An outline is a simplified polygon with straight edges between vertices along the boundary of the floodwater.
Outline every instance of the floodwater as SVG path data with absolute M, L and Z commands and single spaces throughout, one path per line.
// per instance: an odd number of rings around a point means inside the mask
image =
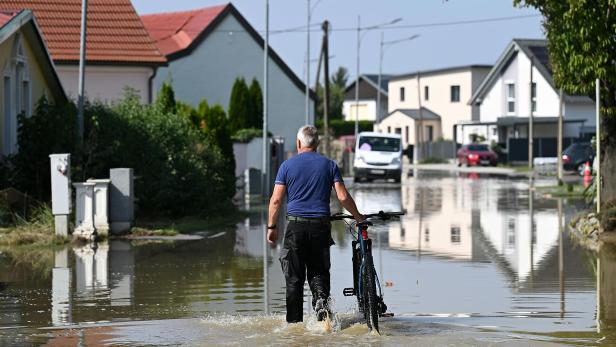
M 95 245 L 54 250 L 9 252 L 0 253 L 0 345 L 90 346 L 95 345 L 254 345 L 376 345 L 380 346 L 419 345 L 586 345 L 615 343 L 616 307 L 616 251 L 604 248 L 596 255 L 577 246 L 565 229 L 568 221 L 585 206 L 581 201 L 541 199 L 526 180 L 463 174 L 455 175 L 421 171 L 403 180 L 402 185 L 379 183 L 361 185 L 351 190 L 362 212 L 405 209 L 408 213 L 401 220 L 375 225 L 370 231 L 373 238 L 375 265 L 383 286 L 384 300 L 395 317 L 381 319 L 381 337 L 370 334 L 355 309 L 355 297 L 344 297 L 341 289 L 352 285 L 350 242 L 352 238 L 341 221 L 334 223 L 332 252 L 332 293 L 336 315 L 330 332 L 306 312 L 304 324 L 284 324 L 284 280 L 278 260 L 279 247 L 271 248 L 264 244 L 264 207 L 253 205 L 250 216 L 234 229 L 213 231 L 198 241 L 112 241 Z

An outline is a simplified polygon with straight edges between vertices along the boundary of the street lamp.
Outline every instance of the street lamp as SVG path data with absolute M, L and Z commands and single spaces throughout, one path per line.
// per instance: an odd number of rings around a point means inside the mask
M 356 71 L 355 94 L 355 127 L 354 131 L 355 139 L 357 139 L 358 132 L 359 102 L 359 91 L 360 69 L 360 57 L 361 39 L 364 37 L 360 35 L 362 30 L 369 31 L 400 22 L 403 18 L 397 18 L 388 22 L 380 24 L 364 27 L 362 28 L 360 25 L 360 16 L 358 16 L 357 27 L 357 34 Z
M 381 94 L 380 90 L 382 81 L 382 66 L 383 58 L 386 48 L 387 48 L 398 43 L 414 40 L 420 36 L 419 33 L 406 38 L 395 40 L 388 41 L 384 41 L 384 35 L 382 31 L 381 33 L 380 53 L 379 58 L 379 69 L 377 85 L 379 89 L 377 93 L 377 117 L 376 122 L 380 124 L 381 116 Z
M 311 21 L 312 13 L 321 0 L 317 0 L 315 4 L 311 7 L 311 0 L 307 0 L 307 39 L 306 62 L 306 70 L 305 101 L 305 124 L 310 124 L 310 76 L 310 35 Z

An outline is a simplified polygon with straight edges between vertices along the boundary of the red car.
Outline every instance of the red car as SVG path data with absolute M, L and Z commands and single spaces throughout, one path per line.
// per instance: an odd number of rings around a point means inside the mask
M 469 144 L 461 147 L 457 152 L 457 163 L 460 167 L 463 163 L 467 166 L 472 166 L 485 165 L 496 166 L 497 162 L 497 157 L 496 153 L 491 150 L 488 145 L 482 144 Z

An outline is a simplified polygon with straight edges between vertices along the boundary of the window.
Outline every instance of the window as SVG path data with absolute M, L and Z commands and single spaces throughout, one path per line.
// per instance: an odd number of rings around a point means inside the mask
M 402 133 L 402 129 L 398 127 L 396 129 L 395 127 L 395 132 L 396 134 L 400 134 Z
M 424 234 L 424 240 L 425 242 L 429 242 L 430 240 L 430 232 L 429 228 L 426 228 Z
M 409 132 L 409 126 L 405 126 L 405 139 L 407 144 L 410 143 Z
M 537 95 L 536 84 L 534 81 L 531 86 L 531 95 L 532 103 L 531 108 L 532 106 L 532 112 L 536 112 L 536 108 L 537 106 L 536 101 Z
M 515 112 L 515 84 L 513 83 L 510 83 L 506 84 L 507 88 L 507 112 L 510 114 Z
M 391 133 L 391 128 L 389 125 L 387 128 L 387 133 Z
M 460 227 L 456 226 L 452 226 L 450 230 L 451 242 L 452 243 L 460 243 L 461 241 L 461 232 Z
M 429 99 L 429 88 L 428 86 L 424 86 L 424 100 L 428 101 Z
M 405 101 L 405 89 L 404 87 L 400 87 L 400 100 L 401 102 Z
M 451 88 L 451 102 L 459 102 L 460 100 L 460 86 L 458 85 L 452 85 Z
M 426 126 L 426 127 L 428 134 L 428 141 L 431 142 L 433 141 L 433 126 L 429 125 L 430 126 Z

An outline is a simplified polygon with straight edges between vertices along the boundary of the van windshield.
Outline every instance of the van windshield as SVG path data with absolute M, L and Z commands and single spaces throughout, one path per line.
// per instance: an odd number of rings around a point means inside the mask
M 366 136 L 362 136 L 359 140 L 359 150 L 366 151 L 398 152 L 400 149 L 400 139 L 395 138 L 381 137 Z

